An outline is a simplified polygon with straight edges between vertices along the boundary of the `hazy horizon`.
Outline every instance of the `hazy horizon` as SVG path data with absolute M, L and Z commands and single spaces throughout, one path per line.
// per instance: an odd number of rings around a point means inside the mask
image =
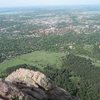
M 0 0 L 0 8 L 11 7 L 25 7 L 30 6 L 34 7 L 39 6 L 64 6 L 79 5 L 91 5 L 89 6 L 94 5 L 100 5 L 100 0 L 80 0 L 82 1 L 78 0 L 69 0 L 71 1 L 65 0 L 2 0 L 4 1 Z

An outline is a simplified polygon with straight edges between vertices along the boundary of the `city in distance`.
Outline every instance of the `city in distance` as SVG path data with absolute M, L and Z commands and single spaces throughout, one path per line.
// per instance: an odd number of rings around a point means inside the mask
M 68 4 L 69 5 L 59 5 L 59 2 L 56 6 L 54 2 L 54 5 L 44 6 L 43 5 L 35 6 L 34 7 L 29 5 L 22 7 L 21 8 L 22 4 L 20 6 L 19 4 L 14 7 L 12 5 L 10 6 L 4 5 L 4 6 L 0 8 L 0 78 L 4 78 L 13 71 L 14 71 L 22 66 L 29 69 L 38 70 L 45 73 L 48 77 L 49 77 L 59 86 L 63 88 L 68 91 L 71 95 L 76 97 L 80 99 L 81 100 L 100 100 L 100 8 L 99 3 L 97 6 L 97 0 L 96 3 L 87 5 L 85 5 L 80 2 L 78 5 L 73 3 L 72 5 Z

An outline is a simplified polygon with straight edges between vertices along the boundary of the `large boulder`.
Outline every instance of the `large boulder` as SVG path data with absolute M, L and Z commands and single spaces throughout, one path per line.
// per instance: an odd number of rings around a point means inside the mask
M 46 90 L 49 90 L 53 88 L 53 84 L 51 80 L 48 78 L 42 73 L 38 71 L 34 71 L 22 68 L 19 69 L 9 75 L 5 80 L 12 83 L 24 83 L 28 86 L 42 87 L 43 88 Z
M 54 85 L 54 83 L 42 73 L 38 71 L 34 71 L 26 69 L 21 68 L 12 73 L 7 77 L 6 76 L 5 80 L 0 80 L 0 98 L 1 98 L 0 100 L 78 100 L 74 97 L 73 97 L 67 92 L 63 89 Z

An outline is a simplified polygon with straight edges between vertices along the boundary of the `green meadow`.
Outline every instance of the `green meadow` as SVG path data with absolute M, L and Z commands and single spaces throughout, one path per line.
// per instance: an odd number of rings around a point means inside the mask
M 42 66 L 41 65 L 45 67 L 46 65 L 50 64 L 51 65 L 55 65 L 53 66 L 57 67 L 61 66 L 61 57 L 64 56 L 64 53 L 60 53 L 50 52 L 40 51 L 36 51 L 31 53 L 30 53 L 19 56 L 18 56 L 15 58 L 13 58 L 9 60 L 5 60 L 4 62 L 0 63 L 0 70 L 4 70 L 9 67 L 16 66 L 22 64 L 26 64 L 38 66 Z

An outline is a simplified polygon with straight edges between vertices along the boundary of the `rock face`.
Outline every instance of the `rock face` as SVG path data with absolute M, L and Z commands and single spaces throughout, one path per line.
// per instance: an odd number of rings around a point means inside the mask
M 53 82 L 42 73 L 37 71 L 34 71 L 26 69 L 21 68 L 12 73 L 7 77 L 3 81 L 1 78 L 0 83 L 0 100 L 78 100 L 76 99 L 74 98 L 76 97 L 73 97 L 67 92 L 63 89 L 53 84 Z

